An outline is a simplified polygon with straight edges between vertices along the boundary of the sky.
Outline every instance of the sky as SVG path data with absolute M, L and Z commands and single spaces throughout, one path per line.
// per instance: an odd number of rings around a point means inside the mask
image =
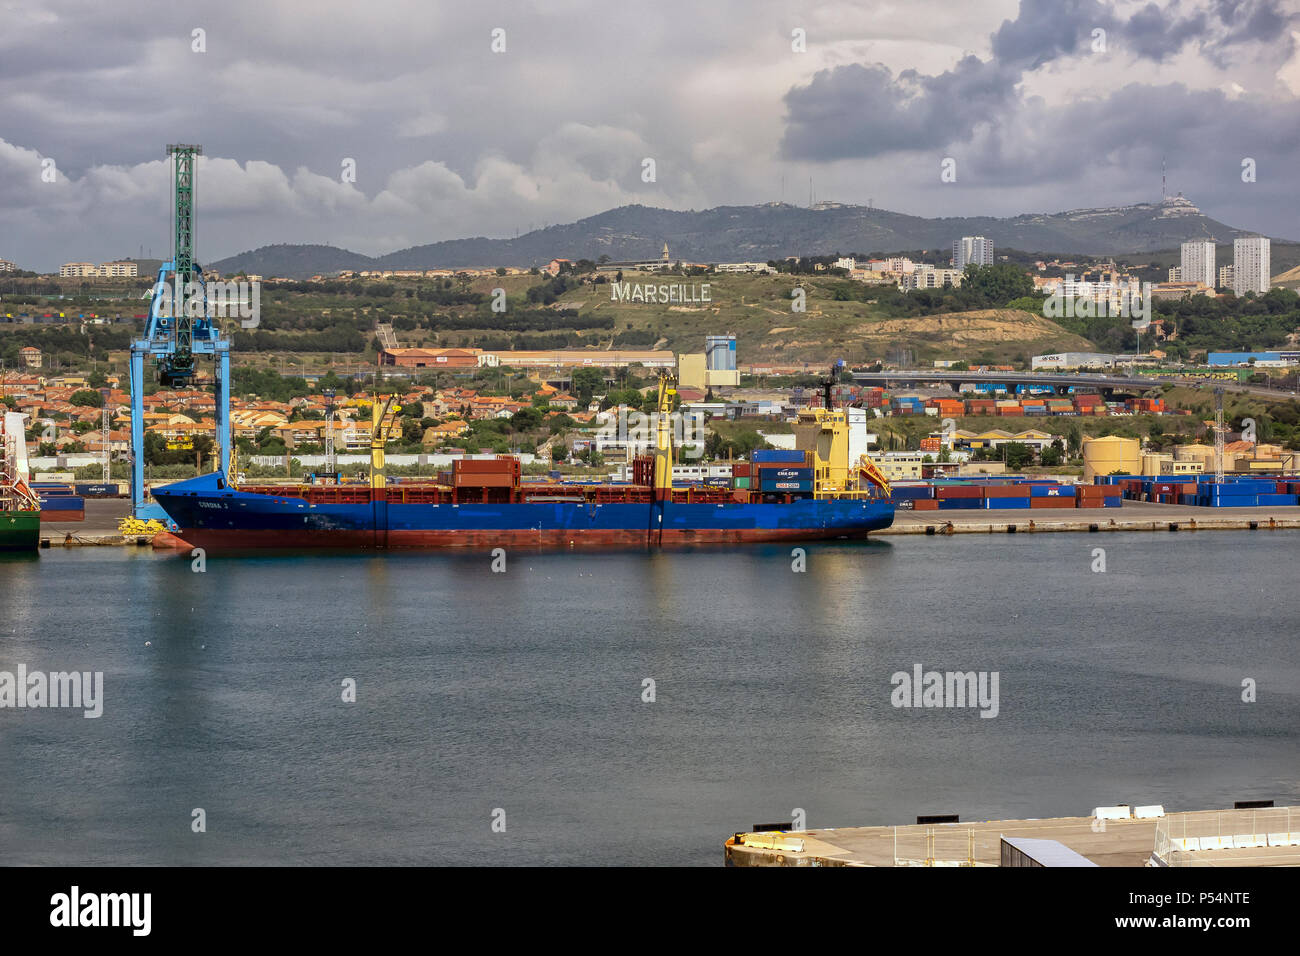
M 661 0 L 655 4 L 409 0 L 225 0 L 220 4 L 127 0 L 115 4 L 0 2 L 0 257 L 31 269 L 170 252 L 168 143 L 201 143 L 196 241 L 201 263 L 273 243 L 325 243 L 373 255 L 444 239 L 511 236 L 632 203 L 678 209 L 815 199 L 866 204 L 921 216 L 1008 215 L 1159 201 L 1163 158 L 1170 195 L 1182 192 L 1213 219 L 1276 237 L 1300 240 L 1300 0 L 1183 0 L 1109 3 L 1096 0 L 875 0 L 791 3 L 774 0 Z

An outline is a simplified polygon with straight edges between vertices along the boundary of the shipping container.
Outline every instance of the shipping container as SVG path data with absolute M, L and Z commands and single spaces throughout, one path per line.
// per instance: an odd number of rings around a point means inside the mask
M 507 474 L 518 473 L 520 469 L 519 458 L 494 458 L 492 459 L 457 459 L 453 461 L 453 471 L 458 474 Z
M 976 485 L 942 485 L 935 488 L 935 497 L 941 499 L 952 499 L 967 498 L 979 500 L 983 497 L 982 489 Z
M 898 502 L 895 507 L 902 507 L 909 504 L 913 510 L 922 511 L 935 511 L 939 509 L 940 502 L 935 499 L 919 498 L 910 500 Z
M 984 501 L 983 497 L 961 497 L 957 498 L 941 498 L 937 502 L 939 510 L 978 509 L 983 507 Z
M 771 449 L 758 449 L 753 451 L 751 458 L 753 463 L 805 464 L 807 452 L 795 450 Z
M 983 488 L 984 498 L 1012 498 L 1029 497 L 1029 485 L 988 485 Z
M 1036 498 L 1041 497 L 1061 497 L 1074 498 L 1076 495 L 1076 486 L 1068 485 L 1035 485 L 1031 487 L 1031 496 Z
M 803 493 L 813 492 L 813 480 L 794 480 L 762 479 L 760 490 L 764 492 Z
M 1076 507 L 1076 499 L 1072 496 L 1067 497 L 1057 496 L 1052 497 L 1031 497 L 1031 508 L 1036 509 L 1072 509 Z
M 77 495 L 84 497 L 102 498 L 111 497 L 117 497 L 119 493 L 119 488 L 116 482 L 91 484 L 87 483 L 79 483 L 74 485 L 74 490 Z
M 1260 494 L 1258 501 L 1259 506 L 1295 506 L 1300 501 L 1300 497 L 1294 494 Z
M 934 497 L 935 488 L 928 485 L 896 485 L 891 485 L 891 496 L 893 500 L 905 500 L 930 499 Z
M 505 473 L 471 472 L 454 474 L 454 483 L 456 487 L 465 488 L 512 488 L 516 483 L 516 475 Z
M 991 510 L 1010 509 L 1026 509 L 1030 508 L 1032 499 L 1026 495 L 1021 497 L 1002 497 L 986 498 L 984 502 L 987 509 Z

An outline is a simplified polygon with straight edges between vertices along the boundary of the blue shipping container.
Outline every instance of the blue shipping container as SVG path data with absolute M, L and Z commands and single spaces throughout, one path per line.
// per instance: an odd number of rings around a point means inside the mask
M 796 468 L 764 468 L 761 473 L 761 477 L 765 480 L 773 479 L 788 480 L 811 480 L 813 476 L 813 469 L 805 467 Z
M 983 499 L 985 505 L 988 510 L 1007 509 L 1027 509 L 1031 507 L 1031 500 L 1028 496 L 1023 498 L 993 498 Z
M 1261 494 L 1258 499 L 1259 506 L 1293 506 L 1300 502 L 1300 496 L 1287 494 Z
M 983 508 L 985 499 L 976 497 L 970 498 L 947 498 L 939 500 L 939 510 L 956 510 L 963 509 L 967 510 Z
M 930 486 L 909 486 L 891 485 L 891 497 L 895 500 L 906 500 L 929 499 L 934 497 L 934 489 Z
M 1073 486 L 1066 486 L 1056 485 L 1052 486 L 1036 485 L 1032 485 L 1030 493 L 1032 497 L 1077 497 L 1077 489 Z
M 751 460 L 755 463 L 781 463 L 804 464 L 806 460 L 806 453 L 802 451 L 797 451 L 777 449 L 760 449 L 752 451 Z
M 84 497 L 61 494 L 57 495 L 40 495 L 41 510 L 74 511 L 84 511 Z
M 74 487 L 76 494 L 85 497 L 115 497 L 118 493 L 118 487 L 116 483 L 108 483 L 88 484 L 78 483 Z

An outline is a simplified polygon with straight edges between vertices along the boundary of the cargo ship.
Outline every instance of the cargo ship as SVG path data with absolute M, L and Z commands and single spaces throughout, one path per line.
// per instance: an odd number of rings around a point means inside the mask
M 28 484 L 23 414 L 6 412 L 0 416 L 0 551 L 36 551 L 39 545 L 41 503 Z
M 525 547 L 551 549 L 791 542 L 860 537 L 893 524 L 894 510 L 887 481 L 863 448 L 855 459 L 847 410 L 826 407 L 802 411 L 795 430 L 804 450 L 759 454 L 751 466 L 753 487 L 674 486 L 672 435 L 668 412 L 674 392 L 666 375 L 660 379 L 655 453 L 634 459 L 631 485 L 524 482 L 518 457 L 460 458 L 436 482 L 390 483 L 385 478 L 383 438 L 388 404 L 373 403 L 370 484 L 237 484 L 235 466 L 226 474 L 215 473 L 153 489 L 154 498 L 177 526 L 176 536 L 186 545 L 216 550 L 345 548 L 353 549 Z

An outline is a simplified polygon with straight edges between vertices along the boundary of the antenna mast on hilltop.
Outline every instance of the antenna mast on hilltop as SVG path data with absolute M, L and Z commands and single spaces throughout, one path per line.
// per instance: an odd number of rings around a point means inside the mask
M 1166 183 L 1166 164 L 1165 157 L 1162 156 L 1162 202 L 1167 198 Z

